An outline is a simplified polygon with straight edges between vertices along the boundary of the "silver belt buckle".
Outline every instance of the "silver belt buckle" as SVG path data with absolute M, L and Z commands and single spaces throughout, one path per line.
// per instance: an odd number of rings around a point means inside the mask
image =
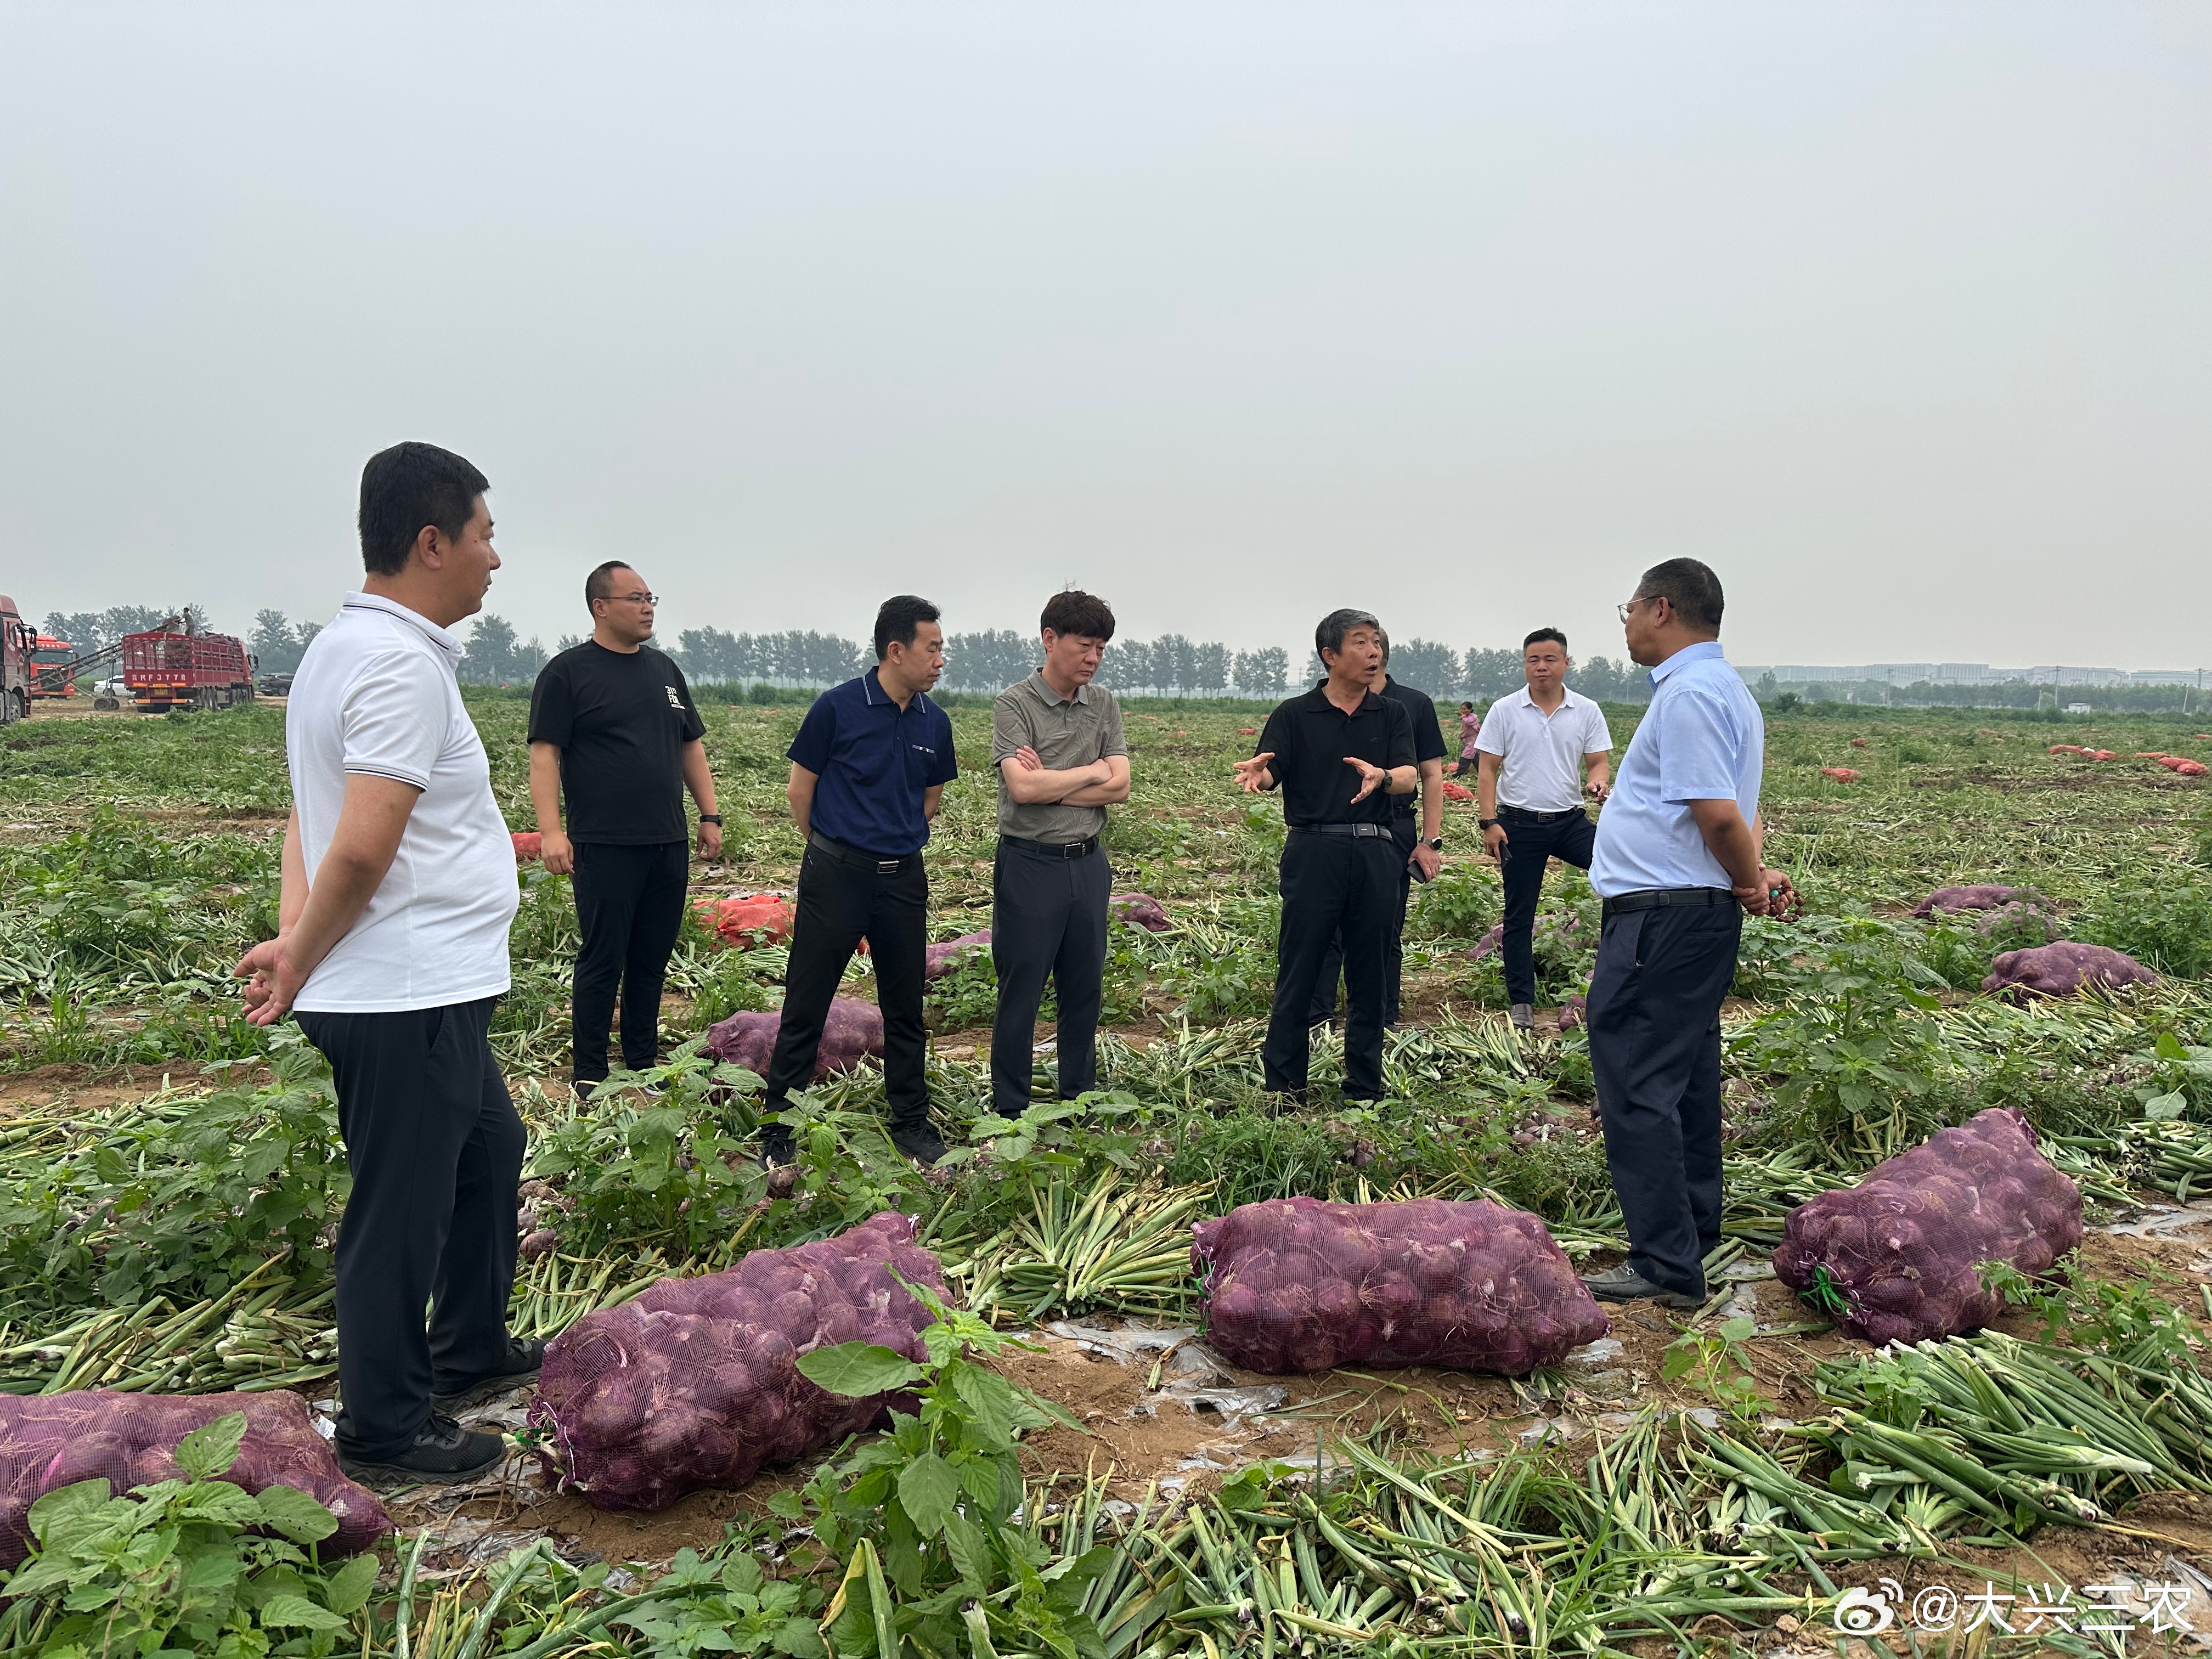
M 887 874 L 896 873 L 902 866 L 903 860 L 878 860 L 877 866 L 878 874 Z

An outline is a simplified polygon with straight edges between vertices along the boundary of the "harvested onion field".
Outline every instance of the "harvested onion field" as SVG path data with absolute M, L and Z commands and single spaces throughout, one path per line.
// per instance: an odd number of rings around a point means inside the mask
M 1495 954 L 1471 955 L 1498 913 L 1468 804 L 1448 809 L 1446 873 L 1418 894 L 1407 939 L 1407 1026 L 1388 1039 L 1389 1103 L 1272 1116 L 1261 1098 L 1257 1042 L 1272 986 L 1279 809 L 1231 788 L 1251 708 L 1129 704 L 1135 795 L 1109 831 L 1117 888 L 1159 899 L 1170 929 L 1116 928 L 1094 1123 L 1054 1107 L 1043 1048 L 1036 1106 L 1020 1122 L 984 1118 L 992 981 L 986 955 L 936 982 L 932 1087 L 958 1168 L 921 1176 L 884 1141 L 871 1068 L 814 1092 L 796 1188 L 773 1197 L 752 1164 L 747 1097 L 691 1042 L 730 1012 L 776 1006 L 783 951 L 730 948 L 688 924 L 665 1006 L 663 1085 L 573 1101 L 563 1082 L 573 915 L 566 882 L 529 865 L 495 1042 L 533 1138 L 524 1231 L 544 1236 L 515 1291 L 514 1329 L 549 1336 L 649 1286 L 904 1211 L 942 1265 L 952 1323 L 918 1422 L 647 1513 L 600 1510 L 559 1482 L 523 1396 L 484 1408 L 518 1447 L 498 1481 L 387 1495 L 398 1533 L 353 1567 L 323 1563 L 170 1492 L 167 1555 L 119 1522 L 0 1607 L 9 1650 L 274 1653 L 958 1655 L 1795 1653 L 1863 1651 L 2160 1652 L 2212 1620 L 2212 830 L 2203 785 L 2148 757 L 2212 749 L 2172 720 L 1850 709 L 1770 717 L 1768 849 L 1808 898 L 1802 920 L 1750 923 L 1728 1019 L 1727 1234 L 1698 1315 L 1613 1308 L 1612 1335 L 1521 1378 L 1417 1367 L 1267 1377 L 1230 1366 L 1206 1346 L 1189 1258 L 1192 1223 L 1265 1198 L 1488 1198 L 1536 1214 L 1579 1265 L 1618 1260 L 1619 1222 L 1595 1133 L 1587 1042 L 1551 1012 L 1587 983 L 1598 917 L 1586 885 L 1555 868 L 1539 921 L 1540 1030 L 1511 1033 Z M 246 1027 L 227 970 L 273 923 L 285 790 L 280 707 L 166 717 L 36 718 L 0 743 L 0 1390 L 294 1391 L 326 1416 L 333 1375 L 329 1247 L 345 1176 L 324 1072 L 294 1030 Z M 1790 1209 L 1993 1104 L 2021 1108 L 2090 1221 L 2069 1285 L 2003 1282 L 2009 1308 L 1984 1333 L 1881 1353 L 1777 1282 L 1770 1262 Z M 781 805 L 792 706 L 706 706 L 729 855 L 694 872 L 702 896 L 788 888 L 801 850 Z M 953 712 L 963 766 L 931 850 L 934 938 L 989 925 L 988 708 Z M 1980 991 L 1996 955 L 2054 936 L 2126 951 L 2156 983 L 2014 1003 Z M 520 699 L 475 702 L 510 824 L 529 829 Z M 1984 881 L 2035 890 L 2005 910 L 1913 918 L 1932 888 Z M 1937 1588 L 1993 1598 L 1912 1626 Z

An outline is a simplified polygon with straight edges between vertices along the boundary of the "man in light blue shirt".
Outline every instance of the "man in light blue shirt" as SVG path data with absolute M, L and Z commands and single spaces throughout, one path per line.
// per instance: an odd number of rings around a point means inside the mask
M 1743 912 L 1763 915 L 1796 903 L 1789 878 L 1764 866 L 1759 809 L 1764 734 L 1759 707 L 1724 657 L 1717 636 L 1724 601 L 1718 578 L 1699 561 L 1671 559 L 1645 572 L 1632 599 L 1620 607 L 1630 656 L 1650 670 L 1654 697 L 1626 751 L 1598 826 L 1589 879 L 1603 902 L 1602 934 L 1587 1009 L 1592 1060 L 1609 1165 L 1632 1249 L 1625 1265 L 1585 1280 L 1595 1294 L 1614 1300 L 1656 1299 L 1668 1307 L 1696 1308 L 1705 1297 L 1702 1259 L 1721 1242 L 1721 1006 L 1734 976 Z

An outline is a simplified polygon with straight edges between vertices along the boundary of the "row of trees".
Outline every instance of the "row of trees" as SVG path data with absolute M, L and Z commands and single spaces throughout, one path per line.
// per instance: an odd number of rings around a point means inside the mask
M 1244 651 L 1171 633 L 1145 640 L 1117 641 L 1107 649 L 1099 682 L 1122 693 L 1160 696 L 1274 697 L 1289 691 L 1291 653 L 1278 647 Z M 828 686 L 861 673 L 874 661 L 871 645 L 811 630 L 752 634 L 703 628 L 682 630 L 671 653 L 696 681 Z M 1493 698 L 1523 684 L 1518 649 L 1466 649 L 1414 637 L 1393 646 L 1393 676 L 1442 700 Z M 1003 629 L 949 635 L 945 686 L 961 691 L 994 692 L 1033 672 L 1041 658 L 1036 636 Z M 529 683 L 551 654 L 537 636 L 525 641 L 504 617 L 485 612 L 471 627 L 459 675 L 466 684 L 515 684 Z M 158 626 L 163 616 L 140 607 L 114 607 L 102 613 L 51 614 L 45 629 L 87 652 L 112 644 L 125 634 Z M 294 672 L 321 623 L 290 621 L 279 610 L 257 611 L 247 641 L 264 673 Z M 1571 683 L 1586 695 L 1608 701 L 1644 701 L 1650 687 L 1641 670 L 1598 656 L 1577 665 Z M 1304 653 L 1306 684 L 1326 673 L 1316 655 Z M 578 636 L 562 636 L 554 651 L 579 643 Z M 207 626 L 204 614 L 192 610 L 198 627 Z

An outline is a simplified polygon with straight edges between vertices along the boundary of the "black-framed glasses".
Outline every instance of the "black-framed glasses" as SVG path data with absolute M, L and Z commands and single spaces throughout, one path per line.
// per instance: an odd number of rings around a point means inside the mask
M 651 592 L 634 592 L 629 594 L 616 596 L 629 603 L 646 605 L 658 605 L 658 595 Z

